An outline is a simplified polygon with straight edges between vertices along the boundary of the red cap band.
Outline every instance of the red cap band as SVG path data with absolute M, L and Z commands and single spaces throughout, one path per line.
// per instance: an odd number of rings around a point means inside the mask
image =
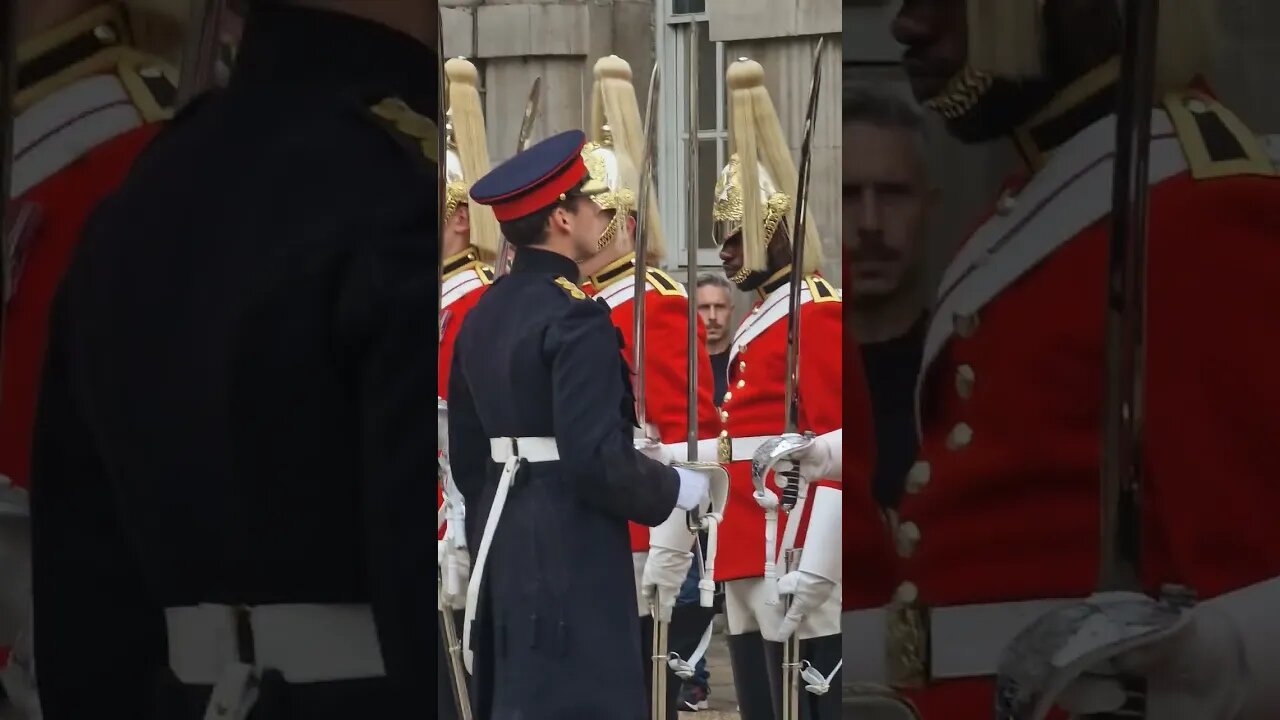
M 507 196 L 513 199 L 496 198 L 491 203 L 495 217 L 500 222 L 512 221 L 532 214 L 557 202 L 560 195 L 572 189 L 589 175 L 580 153 L 574 153 L 569 162 L 553 171 L 549 175 L 533 184 L 534 190 L 522 190 Z

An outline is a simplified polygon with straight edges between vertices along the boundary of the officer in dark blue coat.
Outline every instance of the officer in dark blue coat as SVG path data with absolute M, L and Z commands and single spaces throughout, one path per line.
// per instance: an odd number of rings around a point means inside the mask
M 472 186 L 472 200 L 492 207 L 508 240 L 518 249 L 510 274 L 495 282 L 468 315 L 457 339 L 449 390 L 450 453 L 455 479 L 468 504 L 468 547 L 477 548 L 464 625 L 464 646 L 472 674 L 476 717 L 486 720 L 643 720 L 648 717 L 627 520 L 656 527 L 677 508 L 691 509 L 705 497 L 707 482 L 701 475 L 648 458 L 634 448 L 634 399 L 620 341 L 607 307 L 590 300 L 578 287 L 578 261 L 591 256 L 609 219 L 588 197 L 606 189 L 590 180 L 581 156 L 585 135 L 573 130 L 548 139 L 509 160 Z

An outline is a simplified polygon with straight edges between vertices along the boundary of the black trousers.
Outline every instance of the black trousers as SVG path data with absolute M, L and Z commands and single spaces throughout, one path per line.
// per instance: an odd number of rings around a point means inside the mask
M 686 661 L 694 651 L 715 614 L 715 608 L 704 608 L 696 606 L 678 606 L 673 609 L 671 622 L 668 628 L 668 653 L 677 653 Z M 652 647 L 653 617 L 643 617 L 641 621 L 642 645 L 642 659 L 644 667 L 646 689 L 652 694 L 653 678 Z M 667 675 L 665 720 L 678 720 L 678 711 L 683 708 L 678 707 L 679 693 L 683 681 L 665 665 Z
M 742 720 L 776 720 L 782 717 L 781 695 L 783 644 L 764 641 L 759 632 L 728 636 L 729 648 L 736 692 Z M 837 673 L 831 680 L 831 691 L 821 696 L 815 695 L 800 687 L 800 715 L 803 720 L 838 720 L 841 712 L 841 673 Z M 810 661 L 820 672 L 829 673 L 842 658 L 841 636 L 837 634 L 799 642 L 801 659 Z
M 444 639 L 445 635 L 442 626 L 438 630 L 438 666 L 437 717 L 441 720 L 457 720 L 461 717 L 453 695 L 453 683 L 449 660 Z M 454 611 L 455 626 L 460 636 L 463 628 L 464 611 Z M 468 689 L 468 697 L 470 688 L 469 675 L 465 679 Z

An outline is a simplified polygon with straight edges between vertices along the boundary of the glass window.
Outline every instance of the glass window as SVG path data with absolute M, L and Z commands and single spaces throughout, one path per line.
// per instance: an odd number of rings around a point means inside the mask
M 671 7 L 671 15 L 693 14 L 697 14 L 705 12 L 705 0 L 672 0 Z
M 715 195 L 715 185 L 720 166 L 717 155 L 717 151 L 720 139 L 702 139 L 699 144 L 699 157 L 698 192 L 701 208 L 699 212 L 699 222 L 697 238 L 699 249 L 716 249 L 712 227 L 712 211 Z

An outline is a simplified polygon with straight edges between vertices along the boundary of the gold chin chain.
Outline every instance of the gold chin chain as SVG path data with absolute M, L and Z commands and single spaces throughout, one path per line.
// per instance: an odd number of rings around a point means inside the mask
M 607 227 L 602 233 L 597 243 L 597 252 L 601 251 L 613 242 L 621 228 L 625 214 L 620 210 L 615 212 Z
M 994 76 L 977 71 L 966 65 L 963 71 L 951 80 L 941 94 L 924 102 L 924 106 L 936 112 L 945 119 L 954 120 L 966 114 L 974 108 L 982 97 L 991 87 L 994 82 Z
M 751 271 L 747 268 L 743 267 L 733 275 L 730 279 L 735 285 L 739 285 L 743 282 L 751 275 Z

